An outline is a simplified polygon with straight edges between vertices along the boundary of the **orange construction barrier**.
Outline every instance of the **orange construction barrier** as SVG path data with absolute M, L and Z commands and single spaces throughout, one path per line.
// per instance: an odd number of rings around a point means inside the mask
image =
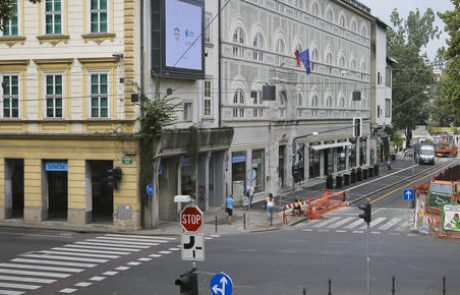
M 319 199 L 314 199 L 310 198 L 308 201 L 308 208 L 307 212 L 309 219 L 317 219 L 329 212 L 343 206 L 345 201 L 345 192 L 333 193 L 327 189 Z

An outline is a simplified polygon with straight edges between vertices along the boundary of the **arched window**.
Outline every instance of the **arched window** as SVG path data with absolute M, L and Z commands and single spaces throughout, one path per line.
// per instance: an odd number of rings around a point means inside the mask
M 285 45 L 283 40 L 282 39 L 278 39 L 276 43 L 276 52 L 280 54 L 284 54 L 285 52 Z
M 331 9 L 328 9 L 327 12 L 327 20 L 331 22 L 335 21 L 334 20 L 334 16 L 333 13 Z
M 331 96 L 328 96 L 326 102 L 326 106 L 328 107 L 332 107 L 333 105 L 333 100 Z
M 311 106 L 314 107 L 318 107 L 319 99 L 317 95 L 314 95 L 312 98 L 311 102 Z
M 353 32 L 357 32 L 357 25 L 356 21 L 353 20 L 351 25 L 351 29 Z
M 345 16 L 343 15 L 341 15 L 339 20 L 339 24 L 342 28 L 346 28 L 346 23 Z
M 314 48 L 311 53 L 311 60 L 315 61 L 319 61 L 319 53 L 318 49 Z
M 301 107 L 303 106 L 303 97 L 301 93 L 299 93 L 297 94 L 298 102 L 298 106 Z
M 363 25 L 361 29 L 361 35 L 367 37 L 367 31 L 366 26 Z
M 362 72 L 366 72 L 367 71 L 367 67 L 365 62 L 364 61 L 361 65 L 361 70 Z
M 345 66 L 345 60 L 344 56 L 341 56 L 339 60 L 339 66 L 342 68 L 346 67 Z
M 280 113 L 279 114 L 281 118 L 285 118 L 286 117 L 287 101 L 287 95 L 285 91 L 281 91 L 280 96 L 280 110 L 279 108 Z
M 356 68 L 356 61 L 353 59 L 350 64 L 350 66 L 351 70 L 355 70 Z
M 237 89 L 234 95 L 233 103 L 236 104 L 244 104 L 245 100 L 244 93 L 242 89 Z
M 264 39 L 261 33 L 259 33 L 261 32 L 257 33 L 254 39 L 253 44 L 254 47 L 260 49 L 264 49 Z M 256 60 L 263 61 L 263 52 L 254 50 L 253 55 L 253 59 Z
M 317 3 L 315 2 L 313 2 L 311 11 L 313 15 L 314 15 L 318 16 L 319 14 L 319 7 Z
M 244 32 L 241 27 L 237 27 L 233 34 L 233 42 L 236 43 L 243 45 L 245 44 L 245 36 Z M 242 57 L 244 54 L 244 48 L 242 47 L 237 46 L 233 46 L 233 55 Z
M 299 42 L 296 46 L 296 50 L 300 52 L 304 51 L 303 50 L 302 46 Z
M 333 57 L 331 52 L 329 52 L 326 57 L 326 63 L 332 65 L 333 61 Z
M 340 108 L 344 108 L 345 106 L 345 98 L 343 97 L 341 97 L 339 105 Z

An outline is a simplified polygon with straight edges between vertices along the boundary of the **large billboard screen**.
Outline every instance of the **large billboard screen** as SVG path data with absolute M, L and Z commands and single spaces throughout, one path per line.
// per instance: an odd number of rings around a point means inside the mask
M 154 17 L 159 15 L 161 20 L 153 23 L 152 31 L 153 35 L 152 41 L 153 67 L 154 72 L 163 77 L 186 79 L 200 79 L 204 77 L 204 41 L 203 37 L 204 27 L 204 0 L 162 0 L 153 2 L 162 3 L 154 8 Z

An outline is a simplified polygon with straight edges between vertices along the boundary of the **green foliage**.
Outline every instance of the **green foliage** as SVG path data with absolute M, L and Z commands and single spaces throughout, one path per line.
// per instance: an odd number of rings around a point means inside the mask
M 141 129 L 140 133 L 141 137 L 149 141 L 157 140 L 161 134 L 162 129 L 166 126 L 170 125 L 177 119 L 176 115 L 178 104 L 173 103 L 174 100 L 164 97 L 147 101 L 142 107 L 142 115 L 139 119 L 141 125 Z
M 407 19 L 403 19 L 396 9 L 392 12 L 391 19 L 394 29 L 388 29 L 388 55 L 398 61 L 393 66 L 393 118 L 392 116 L 393 125 L 398 129 L 404 130 L 407 142 L 410 143 L 412 136 L 412 130 L 417 126 L 429 118 L 429 104 L 430 94 L 429 89 L 434 80 L 432 70 L 427 64 L 427 58 L 421 55 L 421 50 L 429 41 L 438 36 L 439 31 L 437 27 L 433 27 L 433 23 L 435 18 L 433 11 L 429 9 L 422 15 L 419 10 L 411 11 Z
M 439 55 L 445 60 L 447 66 L 444 75 L 442 82 L 442 94 L 444 97 L 444 102 L 446 105 L 446 109 L 449 110 L 455 125 L 460 127 L 460 45 L 460 0 L 451 0 L 454 6 L 453 10 L 442 13 L 438 13 L 438 16 L 445 22 L 445 30 L 449 35 L 447 42 L 448 48 L 443 48 L 439 51 Z
M 0 30 L 3 30 L 5 24 L 13 15 L 12 16 L 12 12 L 14 5 L 14 1 L 12 0 L 0 0 Z M 42 0 L 29 0 L 30 2 L 35 4 L 36 3 L 40 2 Z M 19 2 L 20 1 L 25 1 L 23 0 L 18 0 L 18 4 Z

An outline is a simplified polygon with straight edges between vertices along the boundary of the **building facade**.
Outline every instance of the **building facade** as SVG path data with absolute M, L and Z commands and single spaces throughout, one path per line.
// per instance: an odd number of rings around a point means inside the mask
M 118 0 L 76 1 L 55 0 L 32 4 L 28 1 L 16 1 L 15 15 L 9 22 L 0 36 L 1 123 L 0 132 L 0 222 L 39 223 L 48 221 L 67 226 L 90 226 L 94 224 L 101 224 L 117 228 L 139 228 L 141 211 L 138 182 L 139 168 L 138 144 L 134 137 L 139 108 L 131 102 L 131 94 L 136 91 L 139 73 L 136 67 L 139 44 L 135 34 L 137 26 L 135 0 Z M 119 184 L 115 190 L 109 185 L 108 177 L 113 168 L 121 172 L 121 179 L 112 180 Z
M 374 160 L 371 151 L 371 31 L 373 18 L 370 14 L 370 9 L 356 1 L 300 0 L 295 1 L 287 0 L 282 1 L 266 0 L 250 1 L 231 1 L 223 11 L 221 33 L 222 99 L 221 112 L 223 125 L 234 128 L 234 138 L 228 163 L 227 176 L 230 191 L 236 194 L 241 192 L 241 185 L 253 185 L 258 193 L 278 193 L 284 189 L 295 187 L 294 182 L 311 183 L 329 174 L 336 174 L 347 171 L 353 167 L 373 164 Z M 303 65 L 297 67 L 295 51 L 301 52 L 309 48 L 312 73 L 308 76 Z M 262 95 L 263 85 L 276 86 L 276 101 L 264 101 Z M 363 118 L 362 137 L 353 138 L 353 117 Z

